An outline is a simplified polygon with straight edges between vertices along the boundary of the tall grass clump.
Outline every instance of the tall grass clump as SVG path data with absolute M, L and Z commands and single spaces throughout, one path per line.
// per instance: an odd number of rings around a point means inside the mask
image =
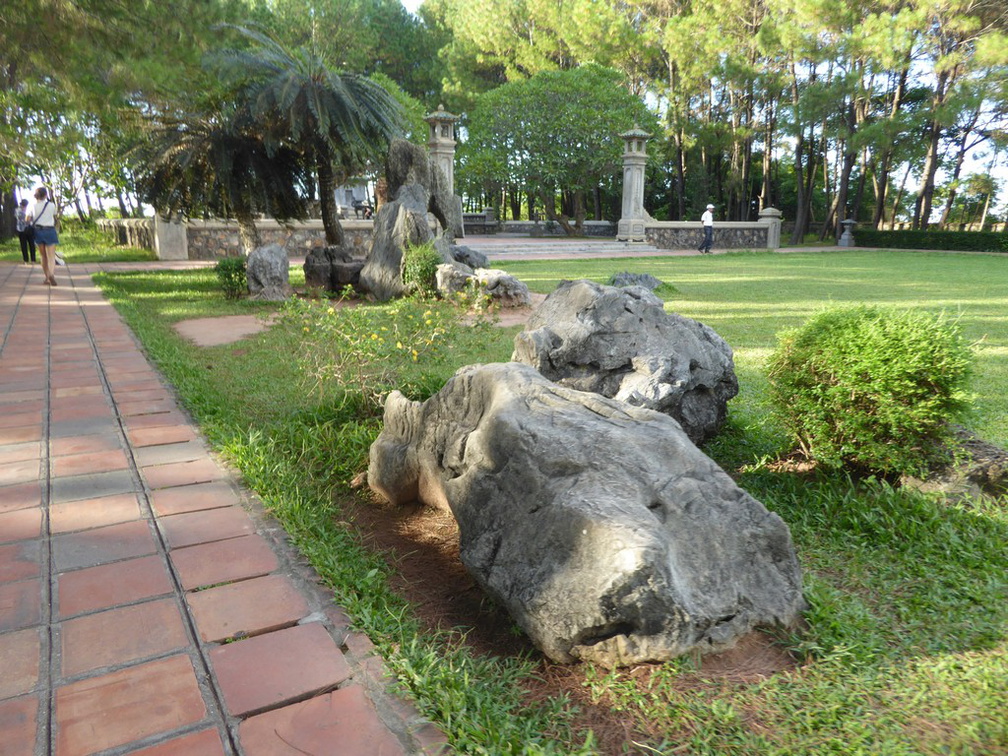
M 771 402 L 803 455 L 827 467 L 886 474 L 922 473 L 942 454 L 951 435 L 950 423 L 966 406 L 966 385 L 972 357 L 956 321 L 915 310 L 897 310 L 863 305 L 821 311 L 799 328 L 783 332 L 768 362 Z

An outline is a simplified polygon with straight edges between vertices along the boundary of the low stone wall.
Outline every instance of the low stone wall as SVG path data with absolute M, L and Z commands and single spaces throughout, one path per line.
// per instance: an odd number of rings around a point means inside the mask
M 655 222 L 645 225 L 646 241 L 656 247 L 669 250 L 698 249 L 704 236 L 702 225 L 698 222 Z M 721 222 L 714 225 L 713 247 L 723 249 L 768 249 L 768 228 L 766 224 L 737 222 Z
M 154 218 L 142 218 L 132 219 L 100 219 L 96 221 L 97 228 L 108 236 L 118 245 L 154 250 Z
M 228 221 L 193 221 L 187 223 L 188 258 L 194 260 L 207 260 L 238 256 L 240 252 L 237 223 Z M 326 246 L 324 229 L 321 220 L 312 220 L 295 223 L 288 227 L 273 220 L 262 220 L 255 222 L 264 245 L 276 243 L 283 247 L 291 257 L 304 257 L 312 250 Z M 373 223 L 369 221 L 343 220 L 341 224 L 348 245 L 353 248 L 356 256 L 365 257 L 369 249 L 373 232 Z
M 546 220 L 537 222 L 529 221 L 506 221 L 503 225 L 502 232 L 512 234 L 522 234 L 534 237 L 548 237 L 552 236 L 565 237 L 566 233 L 558 223 Z M 583 232 L 586 237 L 613 237 L 616 233 L 616 224 L 608 221 L 584 221 Z

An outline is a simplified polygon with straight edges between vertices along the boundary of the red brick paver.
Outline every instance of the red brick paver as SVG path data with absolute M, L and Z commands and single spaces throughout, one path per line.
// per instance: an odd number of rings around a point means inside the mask
M 75 266 L 59 268 L 57 288 L 42 286 L 38 267 L 0 264 L 0 756 L 83 756 L 93 754 L 133 754 L 145 756 L 230 756 L 262 754 L 423 754 L 439 752 L 445 739 L 392 691 L 380 660 L 364 635 L 348 635 L 348 618 L 270 525 L 253 495 L 242 493 L 230 473 L 215 460 L 166 385 L 148 363 L 117 314 Z

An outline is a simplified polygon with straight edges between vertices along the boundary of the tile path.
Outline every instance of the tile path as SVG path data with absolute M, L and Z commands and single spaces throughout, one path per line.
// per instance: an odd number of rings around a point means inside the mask
M 254 500 L 214 458 L 115 310 L 100 296 L 83 267 L 59 268 L 57 288 L 43 286 L 39 267 L 0 263 L 0 756 L 67 756 L 137 754 L 160 756 L 336 754 L 343 756 L 439 753 L 445 738 L 394 692 L 369 639 L 349 629 L 347 618 Z

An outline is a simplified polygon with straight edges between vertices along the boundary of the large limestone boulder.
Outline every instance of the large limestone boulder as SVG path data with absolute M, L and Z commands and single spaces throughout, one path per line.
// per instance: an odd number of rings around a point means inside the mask
M 524 330 L 517 335 L 512 359 L 533 366 L 548 378 L 571 388 L 589 391 L 668 414 L 680 422 L 693 442 L 699 444 L 714 436 L 727 418 L 727 402 L 739 392 L 731 347 L 712 329 L 697 321 L 664 310 L 663 302 L 643 286 L 618 288 L 583 280 L 562 282 L 532 314 Z
M 723 649 L 758 625 L 791 625 L 803 607 L 800 571 L 786 524 L 742 490 L 689 440 L 669 416 L 554 384 L 527 365 L 507 363 L 461 368 L 438 394 L 419 404 L 393 391 L 386 403 L 383 430 L 371 448 L 368 481 L 373 489 L 395 504 L 418 501 L 451 509 L 460 527 L 460 559 L 483 588 L 502 604 L 546 656 L 560 663 L 586 659 L 607 666 L 666 660 L 688 652 Z
M 379 301 L 386 301 L 407 294 L 407 289 L 402 278 L 403 257 L 406 246 L 419 246 L 434 238 L 426 219 L 426 210 L 419 212 L 415 209 L 418 191 L 414 186 L 400 193 L 404 199 L 391 201 L 379 209 L 374 221 L 374 235 L 370 253 L 360 273 L 359 281 L 361 288 L 373 295 Z
M 254 249 L 246 263 L 246 270 L 249 294 L 252 299 L 272 301 L 283 301 L 291 296 L 292 290 L 289 281 L 289 258 L 284 248 L 276 243 Z

